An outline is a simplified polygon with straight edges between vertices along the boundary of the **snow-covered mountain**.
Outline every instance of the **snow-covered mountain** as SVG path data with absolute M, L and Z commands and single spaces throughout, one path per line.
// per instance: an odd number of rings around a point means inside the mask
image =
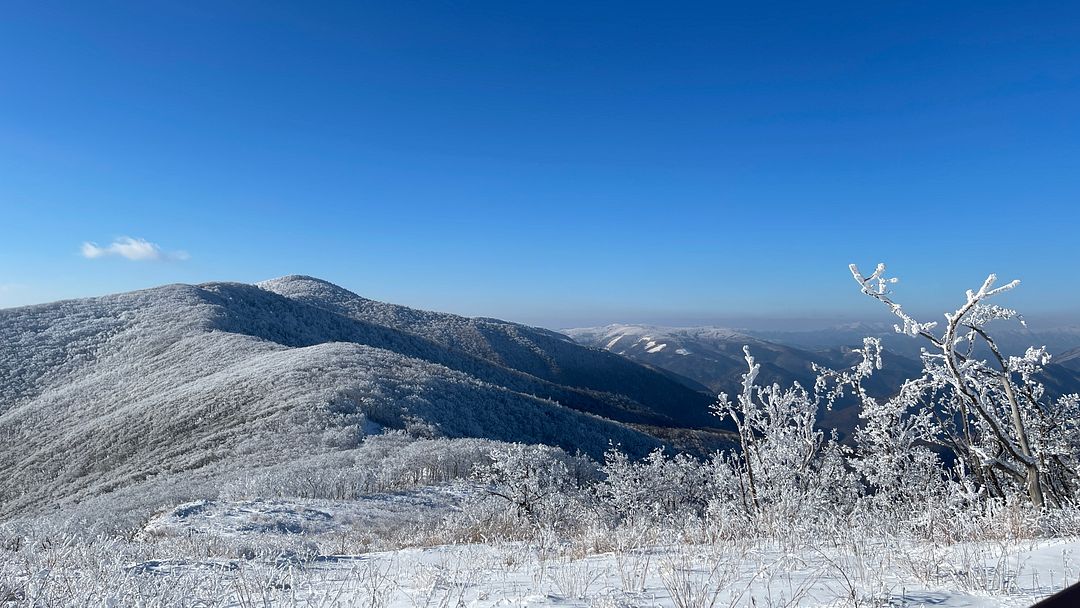
M 1061 353 L 1054 358 L 1055 362 L 1062 366 L 1075 371 L 1080 372 L 1080 346 Z
M 256 285 L 229 283 L 166 286 L 142 291 L 0 311 L 0 479 L 0 517 L 72 503 L 108 493 L 147 507 L 184 497 L 179 488 L 227 474 L 356 447 L 367 433 L 386 427 L 407 429 L 414 434 L 544 443 L 599 454 L 612 440 L 637 453 L 659 444 L 656 438 L 630 425 L 687 426 L 716 423 L 707 413 L 708 397 L 668 377 L 610 353 L 585 348 L 554 332 L 490 319 L 471 319 L 369 301 L 324 281 L 305 277 L 286 277 Z
M 564 332 L 583 344 L 608 350 L 646 365 L 665 369 L 690 379 L 714 393 L 725 392 L 733 396 L 738 390 L 747 367 L 743 347 L 748 346 L 761 368 L 758 378 L 761 383 L 777 382 L 785 386 L 797 381 L 804 386 L 812 386 L 816 376 L 812 368 L 814 363 L 835 367 L 848 366 L 855 360 L 849 346 L 810 351 L 757 338 L 741 331 L 715 327 L 666 327 L 643 325 L 614 324 L 602 327 L 569 329 Z M 917 361 L 888 355 L 893 368 L 907 372 L 917 369 Z
M 882 337 L 885 346 L 883 368 L 866 382 L 867 391 L 876 398 L 893 394 L 905 379 L 920 376 L 922 366 L 918 358 L 921 341 L 895 334 L 890 325 L 860 323 L 810 332 L 762 332 L 714 327 L 666 327 L 646 325 L 616 324 L 599 327 L 567 329 L 563 331 L 582 344 L 610 351 L 645 365 L 670 371 L 693 381 L 691 386 L 702 385 L 714 393 L 738 394 L 746 366 L 742 346 L 748 346 L 761 368 L 757 382 L 764 384 L 776 382 L 784 386 L 797 382 L 805 387 L 812 387 L 816 376 L 811 366 L 815 363 L 837 370 L 852 365 L 859 359 L 852 349 L 861 346 L 864 336 Z M 1055 358 L 1041 377 L 1050 393 L 1057 395 L 1080 391 L 1080 353 L 1080 348 Z M 850 397 L 838 401 L 833 409 L 820 412 L 819 423 L 826 428 L 835 428 L 845 437 L 858 422 L 858 409 Z M 1068 344 L 1069 335 L 1052 336 L 1005 330 L 1002 334 L 1013 351 L 1024 352 L 1024 338 L 1034 340 L 1026 344 Z
M 757 380 L 762 384 L 777 383 L 786 386 L 796 381 L 805 387 L 812 387 L 816 376 L 811 366 L 815 363 L 837 367 L 845 365 L 851 360 L 850 349 L 836 349 L 826 352 L 812 352 L 763 340 L 737 330 L 717 327 L 667 327 L 647 325 L 613 324 L 601 327 L 568 329 L 563 331 L 581 343 L 612 352 L 649 366 L 667 370 L 690 379 L 696 384 L 704 386 L 713 394 L 724 392 L 733 397 L 740 391 L 742 376 L 747 369 L 743 347 L 748 345 L 761 369 Z M 841 404 L 831 411 L 822 412 L 821 424 L 837 428 L 844 434 L 856 424 L 857 412 Z M 903 369 L 908 370 L 916 363 L 904 360 Z M 886 387 L 876 387 L 884 393 Z
M 699 386 L 687 392 L 681 385 L 684 379 L 659 378 L 654 374 L 643 374 L 639 365 L 628 364 L 624 358 L 583 348 L 565 335 L 548 330 L 489 318 L 468 318 L 457 315 L 422 310 L 366 299 L 325 281 L 301 276 L 290 276 L 260 283 L 260 288 L 351 319 L 423 337 L 454 353 L 455 359 L 464 354 L 562 386 L 577 388 L 605 402 L 607 408 L 584 401 L 578 395 L 564 395 L 558 400 L 562 403 L 624 421 L 676 426 L 707 426 L 713 423 L 706 410 L 711 400 L 698 394 Z M 614 399 L 596 393 L 621 395 L 632 400 Z

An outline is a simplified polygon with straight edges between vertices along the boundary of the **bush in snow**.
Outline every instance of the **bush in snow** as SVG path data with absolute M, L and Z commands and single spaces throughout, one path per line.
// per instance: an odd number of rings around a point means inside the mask
M 738 485 L 736 503 L 727 507 L 743 513 L 758 533 L 784 534 L 794 526 L 802 528 L 828 526 L 845 517 L 851 510 L 858 492 L 855 477 L 847 468 L 835 435 L 828 437 L 815 424 L 820 400 L 798 384 L 786 389 L 777 385 L 759 386 L 754 383 L 760 369 L 747 347 L 743 349 L 749 370 L 743 377 L 743 388 L 734 403 L 723 393 L 714 408 L 715 415 L 733 420 L 737 429 L 741 451 L 727 461 L 733 469 L 733 477 Z
M 602 504 L 620 521 L 633 525 L 641 523 L 665 523 L 703 516 L 712 496 L 712 477 L 708 466 L 687 454 L 666 455 L 664 449 L 657 449 L 641 460 L 634 461 L 617 448 L 613 447 L 605 453 L 605 462 L 601 470 L 605 478 L 596 487 L 595 491 Z
M 1080 396 L 1070 395 L 1051 400 L 1035 376 L 1050 359 L 1044 348 L 1029 348 L 1023 356 L 1004 356 L 988 330 L 990 322 L 1019 319 L 1017 311 L 986 303 L 989 299 L 1016 287 L 1018 280 L 995 288 L 996 277 L 992 273 L 977 291 L 967 290 L 965 303 L 946 315 L 944 329 L 934 334 L 937 324 L 917 322 L 894 301 L 889 288 L 897 279 L 886 277 L 884 264 L 879 264 L 873 273 L 864 277 L 854 264 L 850 268 L 863 293 L 883 303 L 902 321 L 895 327 L 898 332 L 926 340 L 928 346 L 923 352 L 924 375 L 905 386 L 904 404 L 915 407 L 916 421 L 933 415 L 936 426 L 923 425 L 931 440 L 954 452 L 965 475 L 970 475 L 980 490 L 992 498 L 1005 500 L 1023 495 L 1035 509 L 1066 506 L 1076 502 L 1080 479 Z M 871 403 L 871 416 L 875 415 L 876 405 Z M 988 360 L 978 356 L 988 352 Z
M 507 444 L 490 449 L 490 464 L 477 466 L 474 478 L 484 485 L 489 504 L 497 505 L 491 516 L 509 518 L 510 522 L 524 523 L 538 532 L 565 532 L 581 523 L 581 513 L 585 511 L 583 485 L 595 479 L 596 465 L 582 456 L 570 456 L 561 449 L 542 445 Z M 478 512 L 483 506 L 473 505 Z M 577 475 L 571 474 L 572 469 L 578 471 Z

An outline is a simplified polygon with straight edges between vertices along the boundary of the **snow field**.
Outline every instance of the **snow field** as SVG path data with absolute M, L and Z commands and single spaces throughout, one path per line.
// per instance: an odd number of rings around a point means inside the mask
M 645 606 L 670 607 L 919 606 L 970 607 L 1025 606 L 1078 580 L 1080 538 L 1036 541 L 974 542 L 943 545 L 864 539 L 833 546 L 782 547 L 773 541 L 665 544 L 622 548 L 595 554 L 584 553 L 581 545 L 500 542 L 411 548 L 362 554 L 338 555 L 284 551 L 272 558 L 241 555 L 232 558 L 170 555 L 169 543 L 149 541 L 41 545 L 29 553 L 34 559 L 5 559 L 0 569 L 0 606 L 155 606 L 245 607 L 252 606 L 388 607 L 447 606 Z M 234 535 L 239 547 L 247 534 L 266 536 L 266 531 Z

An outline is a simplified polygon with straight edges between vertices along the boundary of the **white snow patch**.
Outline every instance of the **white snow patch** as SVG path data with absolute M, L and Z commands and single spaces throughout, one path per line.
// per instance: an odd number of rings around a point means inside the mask
M 141 538 L 172 536 L 209 535 L 221 538 L 234 537 L 256 538 L 261 536 L 292 535 L 308 537 L 338 533 L 359 527 L 374 530 L 396 527 L 415 520 L 422 515 L 446 513 L 457 508 L 458 504 L 468 493 L 478 491 L 467 486 L 431 486 L 415 490 L 382 494 L 373 494 L 349 501 L 308 499 L 201 500 L 178 505 L 151 518 L 142 530 Z
M 663 350 L 667 345 L 666 343 L 663 343 L 647 349 L 647 353 L 657 353 Z M 653 342 L 649 344 L 654 344 Z
M 685 356 L 690 354 L 692 353 L 688 350 L 684 348 L 680 348 L 675 351 L 676 353 L 677 354 Z
M 605 349 L 606 349 L 610 350 L 620 339 L 624 337 L 623 335 L 618 335 L 607 343 L 605 347 Z

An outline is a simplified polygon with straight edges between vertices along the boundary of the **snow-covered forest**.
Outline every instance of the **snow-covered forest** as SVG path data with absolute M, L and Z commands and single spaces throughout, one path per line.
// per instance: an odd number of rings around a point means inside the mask
M 1051 393 L 1039 380 L 1050 354 L 1038 346 L 1010 355 L 994 341 L 994 329 L 1021 319 L 996 301 L 1016 285 L 987 278 L 937 324 L 913 318 L 895 299 L 893 280 L 881 264 L 869 275 L 851 266 L 859 290 L 896 316 L 896 332 L 923 343 L 922 369 L 885 396 L 866 388 L 886 365 L 881 340 L 865 338 L 851 367 L 816 367 L 813 385 L 765 383 L 752 346 L 746 346 L 740 389 L 703 408 L 728 446 L 717 450 L 679 450 L 653 428 L 657 417 L 679 415 L 668 402 L 649 410 L 667 378 L 610 361 L 615 355 L 571 345 L 557 334 L 382 305 L 309 279 L 284 279 L 251 289 L 229 286 L 145 292 L 86 304 L 70 303 L 0 312 L 6 337 L 23 345 L 5 360 L 1 416 L 4 521 L 0 526 L 0 606 L 726 606 L 1025 606 L 1080 579 L 1080 395 Z M 818 420 L 843 398 L 857 403 L 858 421 L 845 441 Z M 588 380 L 583 368 L 600 375 L 605 368 L 637 383 L 634 401 L 604 380 Z M 32 434 L 57 421 L 47 441 Z M 141 424 L 110 435 L 107 426 Z M 110 399 L 110 386 L 130 391 Z

